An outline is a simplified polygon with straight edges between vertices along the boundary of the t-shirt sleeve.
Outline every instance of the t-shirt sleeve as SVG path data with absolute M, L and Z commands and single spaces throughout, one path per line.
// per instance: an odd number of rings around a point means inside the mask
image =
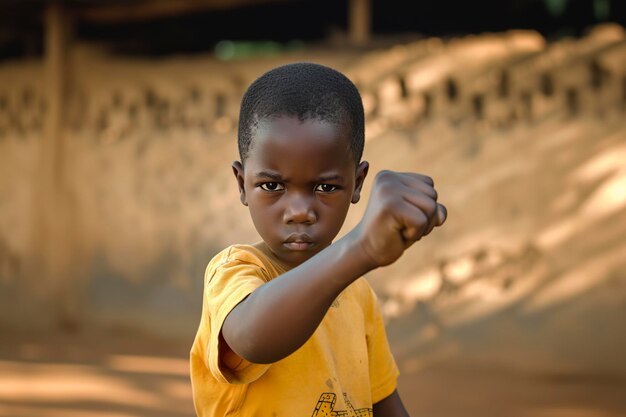
M 368 294 L 368 307 L 366 310 L 368 326 L 367 339 L 371 393 L 373 403 L 376 403 L 391 395 L 397 386 L 397 379 L 399 372 L 390 348 L 386 334 L 381 309 L 376 295 L 370 286 L 366 283 Z
M 205 321 L 210 327 L 206 350 L 206 364 L 212 375 L 220 382 L 242 384 L 250 383 L 263 375 L 270 365 L 264 364 L 254 364 L 239 357 L 231 351 L 221 336 L 221 330 L 225 319 L 234 307 L 265 282 L 261 277 L 264 276 L 264 272 L 260 266 L 235 259 L 226 261 L 215 267 L 207 269 L 205 280 L 204 307 Z

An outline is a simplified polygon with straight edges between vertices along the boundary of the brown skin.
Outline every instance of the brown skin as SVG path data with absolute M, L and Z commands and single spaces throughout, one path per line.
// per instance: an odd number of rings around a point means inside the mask
M 263 123 L 256 133 L 245 166 L 239 161 L 233 162 L 233 171 L 237 180 L 242 203 L 249 207 L 252 219 L 270 254 L 278 262 L 292 269 L 256 290 L 233 309 L 224 322 L 222 334 L 228 348 L 241 357 L 256 363 L 272 363 L 284 358 L 304 344 L 316 329 L 334 300 L 349 284 L 372 269 L 392 263 L 399 258 L 406 249 L 445 221 L 446 208 L 436 202 L 437 196 L 431 179 L 419 174 L 384 171 L 376 176 L 368 206 L 361 222 L 345 236 L 333 243 L 344 221 L 350 204 L 359 202 L 361 189 L 369 167 L 367 161 L 356 165 L 350 149 L 348 132 L 329 123 L 313 120 L 300 121 L 296 118 L 284 116 Z M 396 391 L 373 406 L 377 416 L 408 416 Z

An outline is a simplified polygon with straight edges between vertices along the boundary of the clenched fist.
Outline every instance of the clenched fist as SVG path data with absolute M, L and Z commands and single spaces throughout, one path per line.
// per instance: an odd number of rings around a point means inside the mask
M 395 262 L 409 246 L 430 233 L 434 227 L 440 226 L 446 221 L 447 211 L 443 205 L 438 203 L 433 181 L 430 177 L 415 173 L 402 173 L 390 171 L 382 171 L 377 174 L 374 182 L 366 211 L 361 221 L 353 231 L 361 248 L 372 260 L 375 266 L 384 266 Z

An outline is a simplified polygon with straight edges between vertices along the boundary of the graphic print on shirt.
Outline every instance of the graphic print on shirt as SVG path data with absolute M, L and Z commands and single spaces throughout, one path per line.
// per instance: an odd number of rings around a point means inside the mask
M 373 409 L 369 408 L 355 409 L 350 402 L 345 392 L 343 395 L 347 406 L 347 410 L 334 410 L 336 399 L 336 393 L 323 393 L 320 397 L 313 413 L 311 417 L 373 417 Z

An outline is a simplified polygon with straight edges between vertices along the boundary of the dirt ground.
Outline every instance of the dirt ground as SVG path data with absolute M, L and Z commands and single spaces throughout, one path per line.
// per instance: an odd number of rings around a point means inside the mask
M 40 334 L 27 336 L 14 333 L 3 333 L 0 355 L 0 416 L 5 417 L 149 417 L 185 417 L 194 415 L 188 372 L 187 354 L 191 340 L 168 341 L 130 332 L 109 331 L 100 333 L 69 335 Z M 438 358 L 431 356 L 421 365 L 405 366 L 399 382 L 399 391 L 412 416 L 450 417 L 455 416 L 569 417 L 616 417 L 626 415 L 626 378 L 599 374 L 536 373 L 528 370 L 499 367 L 443 349 Z
M 192 341 L 166 341 L 128 331 L 110 331 L 106 332 L 73 335 L 43 334 L 26 336 L 14 333 L 4 334 L 0 357 L 0 416 L 6 417 L 31 416 L 95 416 L 194 416 L 189 378 L 187 353 Z

